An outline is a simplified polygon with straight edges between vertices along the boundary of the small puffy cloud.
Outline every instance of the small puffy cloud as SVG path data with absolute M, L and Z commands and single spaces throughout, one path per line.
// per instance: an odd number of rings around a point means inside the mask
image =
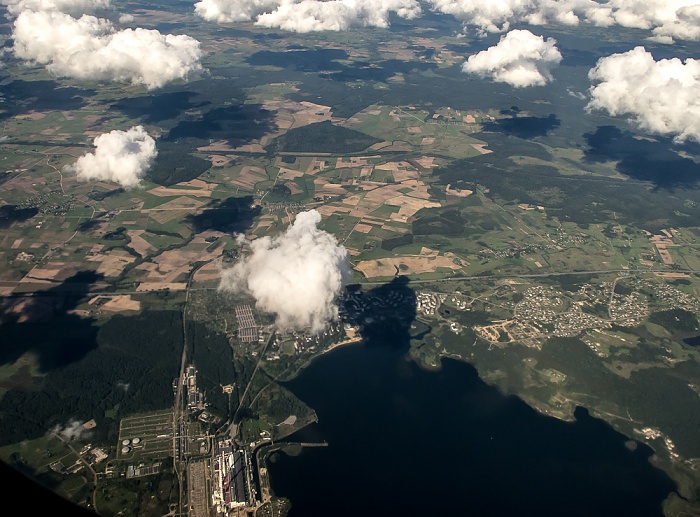
M 65 172 L 75 172 L 79 180 L 103 180 L 115 182 L 127 188 L 136 187 L 140 184 L 140 180 L 152 165 L 157 155 L 155 140 L 149 136 L 142 126 L 136 126 L 126 131 L 115 130 L 95 138 L 94 143 L 96 150 L 79 158 L 75 164 L 64 168 Z
M 136 29 L 116 30 L 109 21 L 85 14 L 77 19 L 58 11 L 43 11 L 35 12 L 27 10 L 20 13 L 15 21 L 12 37 L 14 41 L 13 51 L 16 57 L 44 65 L 52 73 L 59 76 L 88 80 L 103 80 L 145 85 L 149 89 L 157 88 L 175 80 L 183 80 L 202 72 L 200 43 L 187 35 L 165 35 L 156 30 Z
M 639 46 L 630 51 L 601 58 L 589 73 L 589 79 L 594 83 L 590 90 L 591 100 L 587 106 L 588 110 L 603 110 L 613 116 L 630 116 L 637 126 L 648 132 L 664 135 L 672 135 L 677 143 L 691 139 L 700 142 L 700 61 L 688 58 L 684 62 L 677 58 L 655 61 L 651 53 L 643 47 Z
M 255 20 L 255 25 L 303 33 L 317 31 L 341 31 L 356 27 L 377 27 L 384 28 L 389 26 L 389 13 L 393 12 L 402 18 L 411 19 L 419 15 L 421 10 L 417 0 L 240 0 L 202 0 L 195 5 L 195 12 L 206 20 L 223 23 Z
M 231 268 L 223 271 L 220 287 L 223 291 L 247 292 L 255 298 L 257 308 L 265 312 L 275 314 L 278 325 L 282 328 L 304 329 L 316 333 L 322 331 L 329 322 L 338 319 L 336 300 L 343 287 L 350 277 L 347 250 L 330 234 L 317 228 L 322 216 L 315 210 L 297 214 L 293 224 L 281 235 L 274 237 L 264 237 L 253 240 L 250 244 L 252 252 Z
M 59 435 L 63 440 L 70 441 L 80 440 L 89 438 L 92 433 L 85 427 L 85 423 L 73 418 L 71 418 L 64 427 L 59 424 L 55 425 L 50 431 L 53 435 Z
M 503 82 L 515 87 L 541 86 L 552 80 L 550 69 L 559 63 L 562 57 L 555 45 L 556 41 L 551 38 L 546 40 L 541 36 L 537 36 L 526 30 L 512 30 L 500 39 L 498 44 L 469 57 L 462 67 L 463 72 L 477 75 L 498 82 Z

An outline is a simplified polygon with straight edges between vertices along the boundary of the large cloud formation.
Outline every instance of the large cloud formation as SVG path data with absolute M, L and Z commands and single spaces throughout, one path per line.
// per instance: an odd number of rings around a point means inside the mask
M 309 330 L 313 333 L 321 332 L 329 322 L 338 319 L 336 300 L 343 286 L 350 278 L 347 250 L 330 234 L 317 228 L 322 216 L 315 210 L 297 214 L 293 224 L 282 234 L 276 237 L 262 237 L 251 242 L 252 253 L 240 261 L 233 267 L 223 271 L 219 289 L 250 293 L 256 299 L 256 307 L 262 311 L 275 314 L 278 326 L 285 328 Z
M 609 0 L 605 2 L 593 0 L 500 0 L 492 2 L 481 0 L 428 0 L 435 10 L 452 15 L 470 25 L 476 26 L 478 33 L 507 31 L 513 23 L 523 22 L 535 25 L 554 23 L 574 25 L 584 22 L 603 27 L 615 25 L 651 30 L 655 39 L 670 44 L 674 39 L 695 40 L 700 39 L 700 2 L 696 0 Z
M 113 181 L 127 188 L 137 187 L 140 183 L 141 179 L 151 166 L 157 155 L 155 140 L 149 136 L 142 126 L 135 126 L 126 131 L 115 130 L 101 135 L 95 138 L 94 143 L 96 149 L 94 153 L 89 153 L 79 158 L 75 164 L 64 168 L 68 172 L 74 172 L 80 180 L 102 180 Z
M 651 53 L 643 47 L 639 46 L 630 51 L 601 58 L 589 73 L 589 77 L 594 84 L 590 90 L 591 99 L 587 107 L 588 111 L 596 109 L 606 111 L 612 116 L 629 115 L 640 128 L 649 132 L 664 135 L 673 135 L 676 142 L 682 142 L 691 139 L 700 142 L 700 61 L 688 58 L 684 62 L 677 58 L 655 61 Z
M 6 6 L 11 17 L 15 17 L 12 34 L 14 55 L 18 58 L 45 66 L 52 73 L 58 76 L 85 80 L 112 81 L 144 85 L 149 89 L 157 88 L 175 80 L 185 80 L 203 71 L 200 61 L 202 54 L 198 40 L 185 35 L 162 34 L 158 31 L 139 28 L 119 30 L 108 20 L 96 17 L 92 13 L 111 9 L 110 0 L 0 0 Z M 132 16 L 126 15 L 119 19 L 126 21 L 133 20 Z
M 303 33 L 315 31 L 341 31 L 356 27 L 376 27 L 385 28 L 389 26 L 389 13 L 393 12 L 404 19 L 413 19 L 422 12 L 417 0 L 235 0 L 202 0 L 195 4 L 195 12 L 204 19 L 221 23 L 248 21 L 255 20 L 255 25 Z
M 109 21 L 86 14 L 77 19 L 58 11 L 28 11 L 21 12 L 14 22 L 13 38 L 14 42 L 13 50 L 16 57 L 45 65 L 49 71 L 59 76 L 88 80 L 103 80 L 145 85 L 149 89 L 157 88 L 177 79 L 185 79 L 202 71 L 200 46 L 198 41 L 186 35 L 163 35 L 158 30 L 134 29 L 116 30 Z
M 464 72 L 490 78 L 497 82 L 504 82 L 515 87 L 541 86 L 552 80 L 551 68 L 559 63 L 562 57 L 555 45 L 556 41 L 551 38 L 546 40 L 541 36 L 537 36 L 527 30 L 512 30 L 500 39 L 498 44 L 469 57 L 462 67 Z

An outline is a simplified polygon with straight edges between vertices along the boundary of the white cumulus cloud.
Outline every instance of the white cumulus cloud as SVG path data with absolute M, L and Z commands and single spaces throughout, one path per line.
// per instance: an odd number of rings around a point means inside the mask
M 23 11 L 14 22 L 13 38 L 14 42 L 13 50 L 16 57 L 44 65 L 52 73 L 59 76 L 87 80 L 105 80 L 145 85 L 150 90 L 175 80 L 183 80 L 202 72 L 200 43 L 187 35 L 163 35 L 158 30 L 134 29 L 116 30 L 110 21 L 85 14 L 77 19 L 63 13 L 54 11 Z
M 637 126 L 646 131 L 657 134 L 673 136 L 678 143 L 690 139 L 700 142 L 700 61 L 687 58 L 684 62 L 677 58 L 655 61 L 651 53 L 640 45 L 630 51 L 601 58 L 589 73 L 589 78 L 593 84 L 590 90 L 591 100 L 587 106 L 588 110 L 603 110 L 614 116 L 630 116 Z
M 541 86 L 552 80 L 551 68 L 559 63 L 562 57 L 555 45 L 556 41 L 551 38 L 546 40 L 541 36 L 537 36 L 527 30 L 512 30 L 502 37 L 498 44 L 469 57 L 462 67 L 464 72 L 491 79 L 497 82 L 503 82 L 515 87 Z
M 452 15 L 468 24 L 477 26 L 480 32 L 501 32 L 509 29 L 511 22 L 516 21 L 523 17 L 525 13 L 533 9 L 536 0 L 496 0 L 492 1 L 476 0 L 429 0 L 435 10 L 443 13 Z
M 416 17 L 422 12 L 417 0 L 237 0 L 202 0 L 195 5 L 195 13 L 207 20 L 222 23 L 246 21 L 255 21 L 255 25 L 297 32 L 328 31 L 341 31 L 356 27 L 377 27 L 384 28 L 389 26 L 388 17 L 392 11 L 402 18 L 411 19 Z
M 284 233 L 274 237 L 263 237 L 250 242 L 252 252 L 231 268 L 223 271 L 220 286 L 223 291 L 247 292 L 255 298 L 257 308 L 265 312 L 275 314 L 277 323 L 282 328 L 307 329 L 314 333 L 321 332 L 329 322 L 338 319 L 336 300 L 343 287 L 350 277 L 347 250 L 330 234 L 317 228 L 322 216 L 315 210 L 297 214 L 295 221 Z
M 16 16 L 22 12 L 27 10 L 35 12 L 60 12 L 76 16 L 88 13 L 93 13 L 100 10 L 106 10 L 111 8 L 111 0 L 1 0 L 0 3 L 6 6 L 8 11 L 11 15 Z
M 156 144 L 154 138 L 150 137 L 142 126 L 135 126 L 126 131 L 115 130 L 101 135 L 95 138 L 94 143 L 96 148 L 94 153 L 89 153 L 79 158 L 75 164 L 63 168 L 67 172 L 74 172 L 80 180 L 103 180 L 115 182 L 127 188 L 137 187 L 140 183 L 141 179 L 151 166 L 157 155 Z
M 208 21 L 214 21 L 218 23 L 224 23 L 249 21 L 266 12 L 270 12 L 280 6 L 282 0 L 202 0 L 194 4 L 196 14 Z
M 474 26 L 479 34 L 508 31 L 512 24 L 525 23 L 536 25 L 555 23 L 567 25 L 576 25 L 582 22 L 604 27 L 616 25 L 625 27 L 645 29 L 652 31 L 652 38 L 670 44 L 674 39 L 693 40 L 700 40 L 700 0 L 694 0 L 496 0 L 492 1 L 476 0 L 428 0 L 434 10 L 452 15 L 469 25 Z

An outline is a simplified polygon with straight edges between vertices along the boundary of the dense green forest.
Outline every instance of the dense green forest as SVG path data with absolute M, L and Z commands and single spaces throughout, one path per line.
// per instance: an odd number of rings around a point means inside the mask
M 182 343 L 182 315 L 176 311 L 146 311 L 136 316 L 116 315 L 99 327 L 90 325 L 87 330 L 94 341 L 85 354 L 66 365 L 35 381 L 35 386 L 23 391 L 10 391 L 3 397 L 0 415 L 0 446 L 38 437 L 56 426 L 62 427 L 72 420 L 82 422 L 95 419 L 98 425 L 92 430 L 94 439 L 115 440 L 119 421 L 108 417 L 104 414 L 117 406 L 121 415 L 167 408 L 173 405 L 172 380 L 178 376 Z
M 329 120 L 292 129 L 278 138 L 270 145 L 269 149 L 281 152 L 323 152 L 341 154 L 360 152 L 372 145 L 381 141 L 369 135 L 332 124 Z
M 209 411 L 225 420 L 229 418 L 230 409 L 229 396 L 223 392 L 222 386 L 236 383 L 236 373 L 233 360 L 233 352 L 226 336 L 209 330 L 205 324 L 197 322 L 187 322 L 188 348 L 193 362 L 198 372 L 197 382 L 200 389 L 204 392 Z

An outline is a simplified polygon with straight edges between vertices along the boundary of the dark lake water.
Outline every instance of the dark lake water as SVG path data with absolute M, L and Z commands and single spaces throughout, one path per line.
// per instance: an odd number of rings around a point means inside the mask
M 425 371 L 403 357 L 405 350 L 351 344 L 319 358 L 286 387 L 316 410 L 320 421 L 289 438 L 298 441 L 328 441 L 329 447 L 307 448 L 298 456 L 275 453 L 268 462 L 274 493 L 292 500 L 291 516 L 492 516 L 584 516 L 633 516 L 662 515 L 661 503 L 676 486 L 666 475 L 648 462 L 651 449 L 618 433 L 607 424 L 590 416 L 584 408 L 576 409 L 576 422 L 568 423 L 539 414 L 517 397 L 505 396 L 482 381 L 473 366 L 453 360 L 444 360 L 440 372 Z
M 691 337 L 690 337 L 683 340 L 685 344 L 696 347 L 700 347 L 700 335 L 697 336 Z

